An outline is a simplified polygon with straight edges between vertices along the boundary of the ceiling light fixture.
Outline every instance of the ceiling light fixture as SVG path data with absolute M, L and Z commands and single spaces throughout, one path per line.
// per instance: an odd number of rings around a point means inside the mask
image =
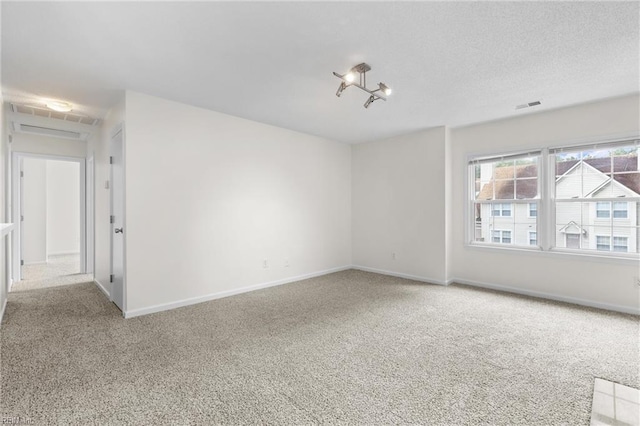
M 371 90 L 366 87 L 366 72 L 371 70 L 371 67 L 364 62 L 353 67 L 350 71 L 343 75 L 333 72 L 335 76 L 343 80 L 340 85 L 335 95 L 339 97 L 345 89 L 350 86 L 355 86 L 366 92 L 370 95 L 364 105 L 367 109 L 373 101 L 380 99 L 385 101 L 388 99 L 385 97 L 390 95 L 392 91 L 388 86 L 381 82 L 378 85 L 378 89 Z M 359 83 L 355 82 L 357 72 L 359 75 Z
M 72 111 L 72 106 L 70 103 L 61 101 L 47 101 L 45 104 L 46 107 L 52 110 L 60 112 L 68 112 Z

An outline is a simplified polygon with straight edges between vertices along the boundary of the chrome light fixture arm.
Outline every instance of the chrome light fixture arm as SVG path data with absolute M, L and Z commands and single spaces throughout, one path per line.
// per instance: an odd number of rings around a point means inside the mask
M 336 96 L 340 97 L 341 93 L 349 86 L 354 86 L 366 92 L 370 95 L 364 105 L 366 109 L 374 101 L 380 99 L 385 101 L 388 99 L 385 97 L 391 93 L 391 89 L 382 82 L 378 84 L 379 88 L 374 90 L 371 90 L 366 87 L 366 72 L 371 70 L 371 67 L 364 62 L 353 67 L 348 73 L 343 75 L 335 72 L 333 72 L 334 75 L 342 80 L 342 81 L 336 93 Z M 359 83 L 355 83 L 355 74 L 359 73 Z

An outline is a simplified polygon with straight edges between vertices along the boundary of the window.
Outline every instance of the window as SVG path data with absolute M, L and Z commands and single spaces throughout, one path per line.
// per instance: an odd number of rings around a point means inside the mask
M 613 218 L 628 218 L 628 210 L 627 203 L 625 202 L 613 202 Z
M 492 242 L 494 243 L 507 244 L 511 244 L 511 231 L 509 230 L 494 230 L 492 234 Z
M 597 250 L 602 251 L 609 251 L 610 249 L 610 237 L 608 236 L 596 236 L 596 244 Z
M 610 216 L 611 203 L 609 202 L 597 202 L 596 205 L 596 217 L 599 218 L 609 218 Z
M 511 217 L 511 210 L 512 212 L 511 204 L 501 203 L 503 204 L 493 204 L 492 207 L 492 216 L 501 217 Z
M 627 252 L 628 250 L 628 237 L 615 237 L 614 235 L 613 240 L 613 251 L 616 252 Z
M 575 148 L 550 150 L 549 161 L 555 170 L 554 175 L 548 177 L 555 179 L 555 223 L 557 232 L 570 229 L 572 233 L 579 233 L 581 237 L 580 251 L 587 251 L 636 253 L 640 252 L 640 229 L 637 214 L 640 197 L 640 169 L 638 159 L 640 144 L 636 140 L 586 146 Z M 556 235 L 554 248 L 578 248 L 569 245 L 569 238 Z
M 603 255 L 619 256 L 623 253 L 638 255 L 640 246 L 640 141 L 633 139 L 574 147 L 551 148 L 538 151 L 473 158 L 468 162 L 469 178 L 469 243 L 487 246 L 508 244 L 510 248 L 541 248 L 545 250 L 566 250 Z
M 530 217 L 530 203 L 537 205 L 536 201 L 539 193 L 538 174 L 540 158 L 540 152 L 522 155 L 494 157 L 472 160 L 469 164 L 469 173 L 474 178 L 473 185 L 472 204 L 473 212 L 473 242 L 488 244 L 508 244 L 526 247 L 530 246 L 527 232 L 521 231 L 521 227 L 532 228 L 537 228 L 537 217 Z

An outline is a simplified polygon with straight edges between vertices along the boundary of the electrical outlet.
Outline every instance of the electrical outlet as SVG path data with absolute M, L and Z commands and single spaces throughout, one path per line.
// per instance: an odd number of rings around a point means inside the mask
M 268 268 L 268 260 L 266 259 L 264 260 L 263 261 L 263 268 Z
M 640 286 L 640 277 L 636 276 L 635 278 L 634 276 L 634 281 L 635 285 Z
M 285 259 L 284 263 L 284 267 L 289 267 L 290 265 L 290 263 L 288 259 Z
M 396 260 L 396 253 L 394 252 L 392 252 L 392 259 L 395 260 Z

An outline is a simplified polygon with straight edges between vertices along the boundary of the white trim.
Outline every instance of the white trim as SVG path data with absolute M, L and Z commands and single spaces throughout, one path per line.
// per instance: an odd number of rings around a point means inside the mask
M 441 285 L 445 286 L 454 281 L 451 280 L 445 280 L 447 281 L 426 277 L 417 276 L 398 272 L 377 269 L 364 266 L 356 265 L 352 265 L 352 269 L 375 273 L 390 276 L 418 281 L 433 284 Z
M 6 309 L 7 304 L 7 300 L 6 298 L 2 304 L 2 306 L 0 309 L 0 326 L 1 326 L 4 314 Z
M 504 292 L 524 295 L 544 299 L 574 304 L 584 306 L 636 315 L 640 315 L 640 307 L 625 306 L 599 302 L 590 300 L 536 291 L 513 287 L 486 283 L 473 280 L 455 278 L 450 281 L 456 283 L 476 287 L 485 288 Z
M 164 311 L 196 304 L 249 292 L 262 289 L 281 285 L 338 272 L 352 269 L 351 264 L 343 266 L 293 277 L 283 279 L 230 290 L 223 291 L 167 303 L 131 310 L 125 310 L 123 314 L 125 318 L 130 318 Z
M 108 292 L 104 286 L 99 280 L 95 279 L 93 281 L 96 285 L 107 297 L 111 302 L 111 297 L 109 292 Z
M 38 261 L 24 262 L 24 264 L 23 266 L 31 265 L 46 264 L 49 262 L 45 260 L 43 261 Z

